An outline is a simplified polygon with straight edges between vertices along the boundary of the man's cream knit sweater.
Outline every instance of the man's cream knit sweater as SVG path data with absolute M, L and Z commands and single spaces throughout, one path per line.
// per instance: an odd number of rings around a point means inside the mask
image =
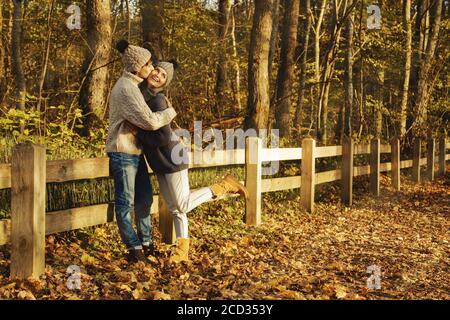
M 135 136 L 138 127 L 150 131 L 156 130 L 170 123 L 176 115 L 174 108 L 168 108 L 160 112 L 152 112 L 146 103 L 138 86 L 142 79 L 131 73 L 124 71 L 121 78 L 117 81 L 112 90 L 109 105 L 109 127 L 106 145 L 106 152 L 120 152 L 138 155 L 142 153 L 142 148 Z

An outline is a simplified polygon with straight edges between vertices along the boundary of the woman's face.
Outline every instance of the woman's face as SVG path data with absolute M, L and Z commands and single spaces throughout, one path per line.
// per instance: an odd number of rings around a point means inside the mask
M 166 84 L 167 80 L 167 73 L 164 69 L 160 67 L 156 67 L 149 75 L 147 79 L 149 89 L 157 89 L 161 88 Z
M 139 72 L 137 73 L 137 77 L 138 76 L 143 79 L 146 79 L 154 69 L 152 62 L 152 60 L 150 59 L 147 64 L 143 66 Z

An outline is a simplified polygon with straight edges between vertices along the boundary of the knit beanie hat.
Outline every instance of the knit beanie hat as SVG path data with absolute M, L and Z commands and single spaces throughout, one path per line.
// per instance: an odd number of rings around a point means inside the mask
M 121 40 L 116 44 L 116 49 L 121 53 L 122 59 L 123 64 L 126 71 L 131 72 L 138 72 L 144 65 L 148 63 L 151 58 L 151 54 L 148 50 L 141 47 L 131 45 L 125 40 Z
M 178 67 L 178 63 L 174 60 L 170 60 L 166 62 L 165 61 L 161 62 L 159 62 L 156 66 L 161 68 L 165 70 L 167 74 L 167 80 L 165 84 L 161 89 L 163 89 L 167 88 L 170 84 L 174 77 L 174 72 Z

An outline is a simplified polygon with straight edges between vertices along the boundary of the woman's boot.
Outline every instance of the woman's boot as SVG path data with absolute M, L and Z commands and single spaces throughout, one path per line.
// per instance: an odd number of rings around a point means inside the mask
M 177 240 L 178 242 L 174 253 L 170 256 L 169 261 L 169 263 L 179 263 L 182 261 L 187 261 L 189 260 L 188 256 L 190 240 L 189 238 L 178 238 Z
M 247 188 L 231 175 L 226 175 L 223 179 L 223 180 L 217 183 L 213 184 L 210 188 L 212 190 L 213 196 L 214 198 L 225 195 L 226 194 L 233 193 L 237 193 L 246 198 L 248 198 L 248 193 Z

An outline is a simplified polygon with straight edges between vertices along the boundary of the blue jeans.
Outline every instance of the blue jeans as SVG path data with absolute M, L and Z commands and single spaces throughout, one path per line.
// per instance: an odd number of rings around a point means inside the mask
M 143 244 L 148 244 L 152 242 L 151 231 L 151 217 L 150 212 L 152 201 L 152 188 L 148 171 L 143 155 L 134 155 L 116 152 L 107 153 L 110 159 L 110 173 L 114 179 L 115 191 L 115 208 L 116 218 L 122 240 L 128 249 L 141 249 Z M 137 234 L 134 230 L 131 215 L 131 211 L 134 205 L 137 228 Z

